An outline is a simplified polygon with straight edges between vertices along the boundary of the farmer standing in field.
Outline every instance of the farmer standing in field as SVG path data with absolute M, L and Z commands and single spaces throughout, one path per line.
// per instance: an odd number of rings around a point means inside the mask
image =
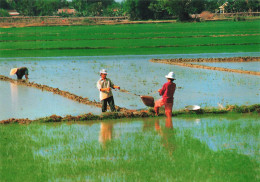
M 102 105 L 102 112 L 106 112 L 107 110 L 107 103 L 108 103 L 112 112 L 114 112 L 116 111 L 114 101 L 113 95 L 111 89 L 111 88 L 116 89 L 120 89 L 120 87 L 113 84 L 111 80 L 108 78 L 107 77 L 107 71 L 104 69 L 103 68 L 100 72 L 100 74 L 101 78 L 98 80 L 97 85 L 98 90 L 99 88 L 100 94 L 100 98 Z
M 21 67 L 19 68 L 15 68 L 11 69 L 10 74 L 11 75 L 17 74 L 15 75 L 17 75 L 17 79 L 22 79 L 22 78 L 25 74 L 25 78 L 28 79 L 28 74 L 29 76 L 28 72 L 28 68 L 26 67 Z
M 164 76 L 167 78 L 167 82 L 164 84 L 162 88 L 158 90 L 159 94 L 163 97 L 162 98 L 156 101 L 154 107 L 154 109 L 157 116 L 159 113 L 159 108 L 163 106 L 164 104 L 165 108 L 165 113 L 167 117 L 167 118 L 172 116 L 172 110 L 174 97 L 173 96 L 175 92 L 176 86 L 176 84 L 172 82 L 175 80 L 175 76 L 174 72 L 169 72 L 168 75 Z

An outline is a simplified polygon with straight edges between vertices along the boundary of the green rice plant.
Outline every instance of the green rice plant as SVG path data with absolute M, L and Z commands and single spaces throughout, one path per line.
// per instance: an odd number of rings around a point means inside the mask
M 231 110 L 232 112 L 243 113 L 249 113 L 254 112 L 259 113 L 260 111 L 260 104 L 256 104 L 248 106 L 244 105 L 240 106 L 236 105 L 228 105 L 226 108 L 227 110 Z
M 83 122 L 67 123 L 40 123 L 28 125 L 1 125 L 0 128 L 3 137 L 0 141 L 1 156 L 0 181 L 55 181 L 59 180 L 64 181 L 176 181 L 257 181 L 259 165 L 255 159 L 240 153 L 237 149 L 231 150 L 226 149 L 212 150 L 208 144 L 207 139 L 213 136 L 220 136 L 223 142 L 230 142 L 226 135 L 239 136 L 248 139 L 248 137 L 256 131 L 251 131 L 255 125 L 251 122 L 255 119 L 248 116 L 243 118 L 246 122 L 240 120 L 235 123 L 231 123 L 221 116 L 214 120 L 214 117 L 205 118 L 201 117 L 201 128 L 196 125 L 187 127 L 184 123 L 192 123 L 188 119 L 181 120 L 179 117 L 174 124 L 174 129 L 168 128 L 164 126 L 164 121 L 157 118 L 150 118 L 145 120 L 137 119 L 114 121 L 108 121 L 100 123 L 96 123 L 92 122 L 88 123 Z M 111 139 L 105 141 L 100 139 L 102 136 L 101 126 L 111 132 Z M 247 134 L 246 130 L 252 133 Z M 238 129 L 242 127 L 242 131 Z M 251 145 L 248 141 L 247 145 Z
M 184 23 L 154 24 L 113 25 L 72 26 L 66 27 L 35 27 L 0 29 L 1 33 L 0 39 L 1 43 L 0 56 L 3 57 L 14 57 L 12 56 L 27 57 L 58 56 L 76 56 L 109 55 L 153 54 L 172 54 L 222 52 L 257 52 L 259 49 L 259 25 L 259 20 L 254 21 L 236 22 L 225 21 L 220 22 Z M 190 31 L 192 28 L 194 31 Z

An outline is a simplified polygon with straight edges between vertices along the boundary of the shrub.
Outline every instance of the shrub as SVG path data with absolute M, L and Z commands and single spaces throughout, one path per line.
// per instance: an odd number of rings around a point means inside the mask
M 10 17 L 10 16 L 7 10 L 1 9 L 0 10 L 0 17 Z
M 237 16 L 233 18 L 233 21 L 245 21 L 246 20 L 245 17 L 243 17 Z
M 65 12 L 61 12 L 63 13 L 59 13 L 56 15 L 63 17 L 68 17 L 73 16 Z
M 83 20 L 83 23 L 88 24 L 93 24 L 95 22 L 93 20 L 86 18 Z

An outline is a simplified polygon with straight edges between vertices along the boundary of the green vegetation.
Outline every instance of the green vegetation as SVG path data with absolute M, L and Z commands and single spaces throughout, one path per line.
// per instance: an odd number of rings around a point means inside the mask
M 260 9 L 259 0 L 220 0 L 216 1 L 210 0 L 125 0 L 119 3 L 114 0 L 72 0 L 74 1 L 59 0 L 0 0 L 0 7 L 4 9 L 16 9 L 21 15 L 30 16 L 45 16 L 56 15 L 59 8 L 73 8 L 77 11 L 74 13 L 59 13 L 58 16 L 123 16 L 127 15 L 132 20 L 164 19 L 176 17 L 181 21 L 188 21 L 191 19 L 190 14 L 199 14 L 206 11 L 214 13 L 219 11 L 219 7 L 226 2 L 225 13 L 250 12 L 259 12 Z
M 7 10 L 1 9 L 0 10 L 0 17 L 9 17 L 10 16 Z
M 221 116 L 208 118 L 200 117 L 199 125 L 193 120 L 174 118 L 173 129 L 165 127 L 164 120 L 154 119 L 126 119 L 115 122 L 110 121 L 98 123 L 91 122 L 87 123 L 67 123 L 59 124 L 55 123 L 23 125 L 14 124 L 10 125 L 0 125 L 1 134 L 0 143 L 0 157 L 1 161 L 0 174 L 0 181 L 124 181 L 246 181 L 258 181 L 259 162 L 257 158 L 257 152 L 259 124 L 257 124 L 257 117 L 236 115 L 226 117 Z
M 0 29 L 1 33 L 0 38 L 1 45 L 0 50 L 0 57 L 34 57 L 57 56 L 82 56 L 105 55 L 131 55 L 154 54 L 212 53 L 233 52 L 259 52 L 259 26 L 260 21 L 241 21 L 237 22 L 227 21 L 222 22 L 183 23 L 153 24 L 116 25 L 75 26 L 62 27 L 33 27 Z

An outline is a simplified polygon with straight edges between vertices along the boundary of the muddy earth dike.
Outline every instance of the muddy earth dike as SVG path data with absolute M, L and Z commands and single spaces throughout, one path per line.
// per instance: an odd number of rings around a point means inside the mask
M 132 111 L 128 110 L 129 111 L 119 112 L 110 112 L 100 115 L 94 115 L 91 113 L 86 114 L 77 116 L 74 116 L 68 115 L 64 117 L 53 115 L 47 117 L 41 118 L 34 120 L 29 120 L 28 118 L 24 119 L 17 119 L 13 118 L 6 120 L 4 120 L 0 121 L 0 124 L 10 124 L 14 123 L 25 124 L 29 124 L 32 122 L 42 122 L 44 123 L 53 122 L 82 121 L 87 122 L 85 121 L 104 120 L 109 119 L 132 118 L 151 117 L 155 117 L 155 114 L 153 110 Z M 231 113 L 229 112 L 236 113 L 243 113 L 252 114 L 254 113 L 259 115 L 260 113 L 260 104 L 257 104 L 249 106 L 241 105 L 243 106 L 229 105 L 225 107 L 227 108 L 208 108 L 200 109 L 196 111 L 191 111 L 184 109 L 177 111 L 173 111 L 173 116 L 197 115 L 206 114 L 211 115 L 222 114 Z
M 245 74 L 256 75 L 260 76 L 260 72 L 234 69 L 223 68 L 219 67 L 215 67 L 203 65 L 193 64 L 189 62 L 193 62 L 236 62 L 256 62 L 260 61 L 260 57 L 234 57 L 230 58 L 195 58 L 187 59 L 183 58 L 171 59 L 152 59 L 149 61 L 157 63 L 162 63 L 176 65 L 181 66 L 194 68 L 205 69 L 221 71 L 232 72 Z

